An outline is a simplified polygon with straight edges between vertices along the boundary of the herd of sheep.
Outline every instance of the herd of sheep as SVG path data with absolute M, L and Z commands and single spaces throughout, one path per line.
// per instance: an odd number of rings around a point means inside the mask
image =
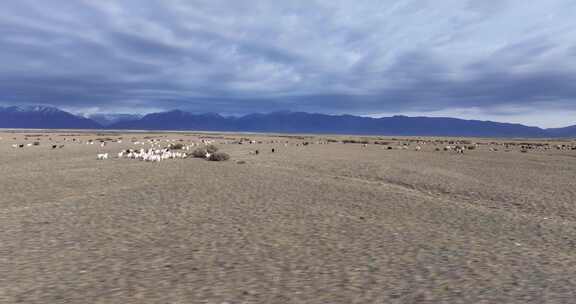
M 132 149 L 127 149 L 118 153 L 117 158 L 135 159 L 136 160 L 158 162 L 163 160 L 172 159 L 184 159 L 188 157 L 188 154 L 184 152 L 174 152 L 167 148 L 162 149 L 142 149 L 138 150 Z M 97 160 L 105 160 L 109 159 L 109 153 L 97 153 Z M 209 155 L 206 156 L 209 157 Z
M 135 145 L 149 145 L 150 147 L 146 149 L 145 148 L 135 149 L 132 148 L 123 150 L 117 153 L 117 159 L 127 159 L 138 160 L 148 162 L 159 162 L 164 160 L 177 159 L 185 159 L 190 157 L 203 158 L 210 160 L 224 160 L 222 156 L 215 159 L 214 155 L 216 155 L 218 149 L 213 145 L 214 141 L 207 140 L 203 140 L 199 143 L 191 143 L 187 145 L 176 143 L 176 140 L 165 140 L 169 145 L 165 147 L 160 140 L 148 140 L 147 142 L 135 141 L 132 143 Z M 110 158 L 109 153 L 97 153 L 97 160 L 106 160 Z M 100 147 L 105 147 L 106 145 L 104 141 Z M 223 153 L 218 154 L 223 156 Z
M 278 140 L 258 141 L 246 138 L 223 140 L 218 144 L 245 144 L 256 145 L 265 143 L 270 144 L 276 144 L 302 146 L 307 146 L 313 144 L 361 144 L 361 147 L 366 148 L 370 145 L 381 145 L 388 150 L 397 149 L 419 151 L 425 150 L 453 152 L 457 154 L 463 154 L 467 151 L 479 149 L 484 145 L 488 151 L 495 152 L 501 151 L 508 152 L 516 150 L 525 153 L 529 151 L 548 150 L 576 150 L 576 143 L 557 144 L 545 142 L 538 143 L 520 142 L 500 142 L 494 141 L 472 142 L 468 140 L 428 139 L 408 139 L 385 141 L 362 139 L 364 140 L 337 140 L 333 139 L 306 141 L 303 136 L 299 141 Z M 158 162 L 173 159 L 185 159 L 190 157 L 203 158 L 209 160 L 226 160 L 230 157 L 224 153 L 218 152 L 214 145 L 216 141 L 212 139 L 202 139 L 184 144 L 184 140 L 146 138 L 140 141 L 134 138 L 130 141 L 133 146 L 144 146 L 146 147 L 124 149 L 117 153 L 106 152 L 108 143 L 122 144 L 122 139 L 94 139 L 83 140 L 72 138 L 63 138 L 64 142 L 71 144 L 83 144 L 92 145 L 99 144 L 100 152 L 96 154 L 96 160 L 109 160 L 113 154 L 118 159 L 129 159 L 150 162 Z M 12 148 L 22 148 L 40 145 L 40 137 L 36 141 L 29 143 L 12 144 Z M 62 149 L 65 145 L 59 140 L 55 143 L 49 138 L 52 149 Z M 251 154 L 258 154 L 258 150 L 249 152 Z M 278 150 L 272 147 L 272 152 Z

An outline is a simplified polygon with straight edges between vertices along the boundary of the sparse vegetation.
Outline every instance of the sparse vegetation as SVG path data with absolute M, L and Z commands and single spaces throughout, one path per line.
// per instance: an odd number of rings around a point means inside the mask
M 192 152 L 192 156 L 196 158 L 203 158 L 205 157 L 207 152 L 206 148 L 201 147 L 196 149 Z
M 230 157 L 227 153 L 221 152 L 216 152 L 212 154 L 211 154 L 209 158 L 210 161 L 225 161 L 229 159 L 230 159 Z
M 349 139 L 346 139 L 342 140 L 342 143 L 348 144 L 346 143 L 355 144 L 367 144 L 370 142 L 367 140 L 361 140 Z
M 214 153 L 218 151 L 220 149 L 214 145 L 210 145 L 206 146 L 206 151 L 209 153 Z
M 171 144 L 169 148 L 173 150 L 180 150 L 184 148 L 184 145 L 180 143 L 175 143 L 177 144 Z

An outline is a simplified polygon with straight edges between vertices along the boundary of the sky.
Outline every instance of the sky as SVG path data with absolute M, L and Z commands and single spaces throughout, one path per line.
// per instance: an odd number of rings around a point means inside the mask
M 380 117 L 398 114 L 416 116 L 443 116 L 522 123 L 542 127 L 558 127 L 576 124 L 576 0 L 296 0 L 282 1 L 274 0 L 19 0 L 0 3 L 0 105 L 50 105 L 77 113 L 146 113 L 175 109 L 236 115 L 284 110 Z

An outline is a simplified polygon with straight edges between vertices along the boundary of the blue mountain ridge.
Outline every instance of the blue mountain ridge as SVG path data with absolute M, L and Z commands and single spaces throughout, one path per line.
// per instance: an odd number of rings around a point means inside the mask
M 155 130 L 237 131 L 250 132 L 299 133 L 378 135 L 419 136 L 505 137 L 576 137 L 576 125 L 562 128 L 545 129 L 518 124 L 436 117 L 416 117 L 398 116 L 375 118 L 350 115 L 332 115 L 313 113 L 282 111 L 263 114 L 257 113 L 240 116 L 224 116 L 214 113 L 196 114 L 179 110 L 153 113 L 142 116 L 127 114 L 107 114 L 94 117 L 102 123 L 88 118 L 71 114 L 54 107 L 38 106 L 12 106 L 10 107 L 0 107 L 0 128 L 77 129 Z
M 97 129 L 102 127 L 101 125 L 92 120 L 72 114 L 54 107 L 40 106 L 13 106 L 9 107 L 0 107 L 0 128 L 19 128 L 42 129 Z

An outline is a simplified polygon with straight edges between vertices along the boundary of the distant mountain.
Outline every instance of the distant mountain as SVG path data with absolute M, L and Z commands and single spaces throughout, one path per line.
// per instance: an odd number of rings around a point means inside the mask
M 448 118 L 413 117 L 399 116 L 379 118 L 361 117 L 349 115 L 331 115 L 284 111 L 265 114 L 254 114 L 238 117 L 224 117 L 217 114 L 194 114 L 177 110 L 150 114 L 137 121 L 122 122 L 109 126 L 115 129 L 166 130 L 246 131 L 261 132 L 296 133 L 356 134 L 377 135 L 399 135 L 450 136 L 505 137 L 545 137 L 549 134 L 544 129 L 515 124 Z
M 41 106 L 12 106 L 10 107 L 0 107 L 0 128 L 27 128 L 50 129 L 96 129 L 103 127 L 92 120 L 82 117 L 77 116 L 53 107 Z
M 547 133 L 554 137 L 576 137 L 576 124 L 572 126 L 561 128 L 554 128 L 546 129 Z
M 186 130 L 297 133 L 380 135 L 415 136 L 450 136 L 473 137 L 576 137 L 576 126 L 563 128 L 545 129 L 517 124 L 450 118 L 397 116 L 377 118 L 363 117 L 348 115 L 331 115 L 284 111 L 265 114 L 253 114 L 237 117 L 225 117 L 215 113 L 195 114 L 179 110 L 149 114 L 144 116 L 124 114 L 89 115 L 91 119 L 74 115 L 56 108 L 41 106 L 23 106 L 21 107 L 0 107 L 0 128 L 34 128 L 57 129 L 112 129 L 135 130 Z
M 217 114 L 208 113 L 206 114 L 194 114 L 178 110 L 168 111 L 169 112 L 154 113 L 146 115 L 139 120 L 118 122 L 109 126 L 109 128 L 116 129 L 156 130 L 194 130 L 223 131 L 230 130 L 230 122 L 234 118 L 226 118 Z
M 105 127 L 113 124 L 121 122 L 138 120 L 142 118 L 143 116 L 142 115 L 134 114 L 90 114 L 92 115 L 87 115 L 86 118 L 88 118 L 96 122 Z

